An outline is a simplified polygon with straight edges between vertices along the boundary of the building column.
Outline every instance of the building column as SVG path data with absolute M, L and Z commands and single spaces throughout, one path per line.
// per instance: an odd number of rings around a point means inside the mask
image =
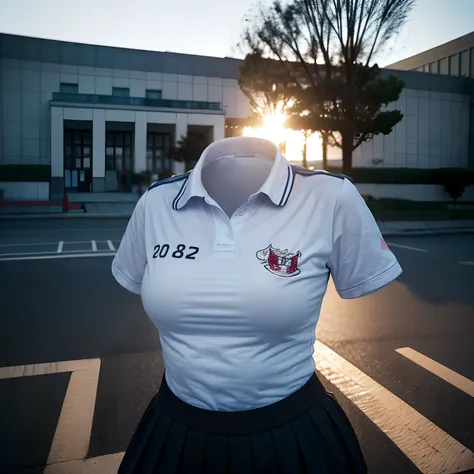
M 225 115 L 215 115 L 214 118 L 213 135 L 212 140 L 215 141 L 225 138 Z
M 140 173 L 147 170 L 147 166 L 146 160 L 147 140 L 147 112 L 138 112 L 138 110 L 135 114 L 134 141 L 134 173 Z
M 469 164 L 471 169 L 474 170 L 474 102 L 470 102 L 469 125 L 469 144 L 468 142 Z M 471 52 L 471 58 L 474 58 L 474 54 Z M 472 68 L 474 71 L 474 64 Z
M 63 107 L 51 107 L 51 170 L 50 195 L 50 200 L 56 200 L 61 198 L 64 192 L 64 132 Z
M 93 159 L 92 168 L 92 188 L 93 192 L 105 192 L 105 166 L 106 132 L 105 109 L 93 109 L 93 135 L 92 140 L 93 146 L 92 155 Z
M 176 116 L 175 133 L 175 146 L 182 138 L 187 136 L 187 115 L 178 113 Z

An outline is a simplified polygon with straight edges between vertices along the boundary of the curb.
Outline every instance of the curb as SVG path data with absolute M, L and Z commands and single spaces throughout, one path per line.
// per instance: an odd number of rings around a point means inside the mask
M 19 214 L 4 215 L 0 215 L 0 221 L 15 220 L 30 220 L 41 219 L 45 220 L 52 219 L 113 219 L 124 219 L 124 218 L 128 219 L 131 217 L 131 213 L 115 214 L 106 214 L 84 213 L 52 213 L 50 214 L 27 214 L 23 215 Z
M 470 228 L 438 229 L 427 230 L 427 229 L 420 230 L 416 230 L 408 229 L 404 230 L 382 231 L 382 235 L 385 237 L 415 236 L 432 235 L 444 235 L 467 234 L 474 234 L 474 227 Z

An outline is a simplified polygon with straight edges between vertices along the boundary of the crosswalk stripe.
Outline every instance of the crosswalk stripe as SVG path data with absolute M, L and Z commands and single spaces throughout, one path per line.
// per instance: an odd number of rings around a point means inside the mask
M 423 474 L 449 474 L 474 468 L 474 453 L 460 443 L 406 403 L 321 342 L 316 340 L 314 356 L 317 370 L 330 382 L 335 386 L 392 440 L 397 446 Z
M 46 466 L 43 474 L 108 474 L 117 473 L 120 464 L 124 454 L 123 452 L 119 453 L 101 456 L 75 461 L 53 464 Z
M 70 372 L 71 374 L 48 457 L 47 464 L 62 463 L 70 461 L 81 460 L 86 457 L 89 448 L 101 362 L 99 358 L 93 359 L 76 360 L 8 367 L 0 367 L 0 379 L 16 378 L 52 374 Z M 55 471 L 65 473 L 70 471 Z
M 466 377 L 441 364 L 413 349 L 408 347 L 400 348 L 395 351 L 420 366 L 474 398 L 474 382 Z

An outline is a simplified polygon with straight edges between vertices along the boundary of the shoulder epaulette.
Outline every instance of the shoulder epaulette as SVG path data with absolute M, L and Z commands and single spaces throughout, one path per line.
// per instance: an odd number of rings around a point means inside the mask
M 334 173 L 323 170 L 310 170 L 297 165 L 292 164 L 291 166 L 292 166 L 294 173 L 303 176 L 307 176 L 324 175 L 333 177 L 341 179 L 347 179 L 351 181 L 353 180 L 348 176 L 343 174 L 338 173 Z
M 162 185 L 171 183 L 181 181 L 188 178 L 190 173 L 191 172 L 187 172 L 187 173 L 182 174 L 161 180 L 155 182 L 148 187 L 148 191 Z

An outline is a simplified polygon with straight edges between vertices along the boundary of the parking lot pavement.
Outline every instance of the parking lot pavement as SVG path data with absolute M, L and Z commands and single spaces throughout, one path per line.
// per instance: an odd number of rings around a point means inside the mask
M 114 253 L 108 242 L 117 248 L 127 221 L 97 224 L 88 228 L 44 228 L 32 238 L 27 228 L 7 234 L 0 232 L 0 276 L 3 323 L 0 333 L 0 420 L 0 472 L 19 472 L 39 474 L 113 473 L 144 409 L 159 386 L 164 369 L 158 333 L 143 311 L 140 298 L 123 290 L 110 276 L 110 264 Z M 328 390 L 334 392 L 352 422 L 367 460 L 370 474 L 422 474 L 466 472 L 474 468 L 474 354 L 472 350 L 472 335 L 474 331 L 474 266 L 464 263 L 474 261 L 474 235 L 437 237 L 410 237 L 387 239 L 405 271 L 398 280 L 376 294 L 353 301 L 340 300 L 331 283 L 324 301 L 317 332 L 315 359 L 318 374 Z
M 54 258 L 69 258 L 85 256 L 100 256 L 114 253 L 118 247 L 127 224 L 127 219 L 116 219 L 102 220 L 81 222 L 47 221 L 33 222 L 29 221 L 7 222 L 0 222 L 0 261 L 4 261 Z

